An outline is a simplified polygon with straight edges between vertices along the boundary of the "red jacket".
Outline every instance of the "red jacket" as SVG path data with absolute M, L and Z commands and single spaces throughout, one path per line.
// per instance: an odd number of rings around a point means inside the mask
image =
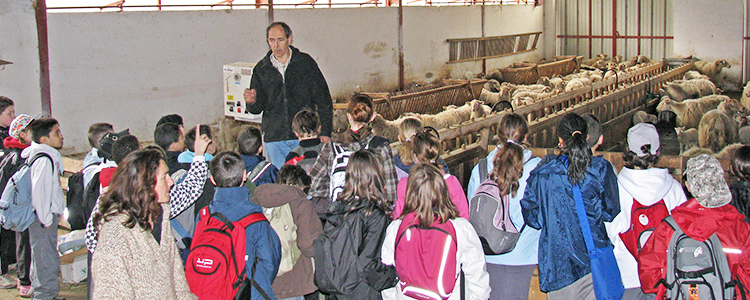
M 739 214 L 735 207 L 729 204 L 716 208 L 706 208 L 700 205 L 694 198 L 673 209 L 671 213 L 676 222 L 685 233 L 692 238 L 699 241 L 705 241 L 715 232 L 725 250 L 733 278 L 739 278 L 746 287 L 750 282 L 750 225 L 744 221 L 745 216 Z M 654 287 L 660 279 L 666 278 L 665 270 L 667 259 L 667 250 L 674 231 L 666 222 L 661 222 L 642 249 L 638 257 L 640 279 L 642 288 L 645 293 L 658 293 L 657 299 L 661 299 L 666 291 L 665 287 L 660 284 Z M 735 249 L 740 251 L 726 251 L 726 249 Z M 738 288 L 737 293 L 741 293 Z

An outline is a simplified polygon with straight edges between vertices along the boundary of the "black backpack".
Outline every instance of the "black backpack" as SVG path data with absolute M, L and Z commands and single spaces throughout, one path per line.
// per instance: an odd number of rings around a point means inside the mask
M 80 171 L 70 176 L 68 180 L 68 189 L 66 193 L 66 206 L 68 210 L 68 222 L 71 226 L 71 230 L 77 230 L 84 229 L 88 220 L 90 215 L 85 215 L 84 202 L 84 173 L 90 171 L 98 166 L 98 162 L 85 167 L 85 168 Z
M 363 266 L 358 266 L 359 249 L 362 242 L 364 223 L 359 213 L 329 215 L 323 229 L 322 233 L 314 242 L 314 254 L 315 272 L 314 281 L 316 286 L 324 293 L 345 294 L 351 294 L 359 284 Z
M 96 173 L 92 178 L 86 187 L 83 194 L 83 199 L 82 203 L 83 215 L 85 218 L 84 222 L 88 222 L 89 217 L 90 217 L 94 207 L 95 206 L 100 195 L 100 181 L 99 179 L 100 173 Z

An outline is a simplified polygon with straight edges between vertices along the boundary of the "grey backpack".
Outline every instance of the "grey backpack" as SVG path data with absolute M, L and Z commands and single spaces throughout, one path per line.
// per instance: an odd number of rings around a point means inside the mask
M 667 289 L 666 299 L 734 299 L 735 293 L 735 283 L 732 279 L 730 268 L 720 240 L 716 234 L 712 234 L 708 240 L 701 242 L 694 239 L 685 234 L 670 215 L 663 220 L 674 230 L 667 252 L 666 276 L 664 284 Z

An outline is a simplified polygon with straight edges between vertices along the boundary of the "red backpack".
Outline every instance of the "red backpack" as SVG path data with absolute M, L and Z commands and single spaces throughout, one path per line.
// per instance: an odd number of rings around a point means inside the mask
M 416 218 L 416 212 L 404 216 L 397 232 L 395 247 L 395 265 L 399 280 L 399 288 L 405 295 L 416 299 L 433 300 L 447 299 L 452 294 L 457 278 L 456 261 L 457 243 L 455 230 L 451 222 L 440 223 L 436 220 L 427 228 L 420 228 Z
M 649 206 L 644 206 L 635 199 L 633 199 L 633 205 L 631 211 L 631 222 L 629 230 L 619 235 L 626 247 L 633 256 L 637 258 L 638 253 L 644 245 L 659 223 L 665 218 L 670 215 L 663 199 Z
M 186 270 L 186 278 L 192 292 L 201 299 L 234 299 L 239 296 L 247 283 L 246 264 L 246 236 L 245 227 L 260 221 L 268 221 L 262 213 L 253 213 L 235 222 L 230 222 L 221 212 L 210 213 L 208 207 L 204 207 L 200 212 L 200 217 L 196 227 L 191 249 L 187 259 Z

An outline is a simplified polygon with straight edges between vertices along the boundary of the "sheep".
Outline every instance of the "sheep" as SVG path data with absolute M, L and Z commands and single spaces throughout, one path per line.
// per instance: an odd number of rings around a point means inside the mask
M 691 157 L 691 158 L 699 155 L 704 154 L 713 155 L 713 153 L 711 149 L 696 147 L 694 147 L 684 152 L 680 153 L 680 156 Z
M 694 66 L 697 71 L 704 75 L 713 76 L 719 74 L 724 67 L 731 68 L 731 65 L 725 60 L 717 60 L 712 62 L 710 61 L 698 61 L 694 62 Z
M 548 86 L 540 84 L 536 84 L 534 85 L 519 85 L 511 94 L 511 98 L 515 98 L 520 93 L 532 92 L 537 93 L 543 93 L 550 92 L 552 89 Z
M 485 89 L 482 89 L 478 98 L 479 101 L 493 105 L 501 101 L 506 100 L 507 102 L 507 98 L 502 96 L 503 92 L 492 92 Z
M 676 101 L 682 101 L 686 99 L 693 99 L 717 93 L 717 88 L 710 80 L 702 79 L 694 79 L 690 80 L 675 80 L 664 85 L 659 91 L 659 96 L 667 96 Z
M 636 56 L 638 57 L 637 63 L 640 64 L 649 64 L 655 62 L 647 56 L 641 55 Z
M 734 143 L 723 148 L 720 152 L 713 155 L 715 157 L 720 160 L 728 160 L 732 158 L 737 150 L 744 145 L 740 143 Z
M 501 86 L 499 82 L 498 81 L 494 79 L 490 79 L 483 85 L 483 89 L 492 92 L 497 92 L 499 91 Z
M 537 82 L 537 84 L 540 84 L 545 85 L 553 89 L 558 88 L 561 86 L 564 87 L 564 82 L 563 78 L 556 74 L 551 78 L 549 78 L 545 76 L 541 77 Z
M 747 108 L 750 108 L 750 81 L 748 81 L 743 89 L 742 95 L 741 98 L 741 104 Z
M 620 68 L 629 68 L 637 65 L 638 63 L 639 56 L 634 56 L 628 60 L 623 62 L 619 64 Z
M 420 119 L 425 127 L 429 126 L 437 129 L 441 129 L 452 125 L 456 125 L 469 120 L 476 118 L 480 112 L 484 112 L 482 108 L 476 109 L 482 103 L 477 100 L 473 100 L 460 107 L 449 109 L 433 115 L 414 113 L 406 113 L 403 115 L 407 116 L 416 117 Z
M 687 130 L 681 130 L 685 128 L 680 127 L 680 128 L 677 132 L 678 139 L 680 146 L 680 153 L 684 152 L 691 148 L 698 147 L 699 141 L 699 136 L 697 128 L 691 128 Z
M 703 114 L 717 107 L 721 102 L 729 99 L 729 97 L 722 95 L 712 95 L 696 99 L 691 99 L 680 102 L 672 100 L 668 95 L 663 97 L 657 107 L 657 111 L 673 111 L 677 116 L 677 120 L 678 126 L 682 126 L 686 128 L 697 128 Z
M 374 118 L 371 124 L 372 130 L 375 135 L 383 137 L 393 142 L 398 141 L 399 127 L 405 117 L 401 117 L 393 121 L 385 120 L 380 114 L 376 113 Z
M 655 115 L 649 114 L 644 111 L 638 111 L 633 115 L 633 119 L 632 121 L 634 125 L 640 123 L 647 123 L 656 124 L 657 122 L 657 118 Z
M 737 121 L 738 125 L 743 122 L 739 120 L 744 119 L 746 123 L 746 116 L 749 112 L 747 108 L 741 104 L 738 100 L 729 98 L 720 103 L 717 107 L 717 109 L 721 110 L 725 113 L 731 118 Z
M 683 77 L 683 80 L 700 79 L 706 79 L 710 80 L 710 77 L 704 75 L 697 71 L 690 70 L 685 73 Z
M 581 65 L 591 66 L 595 64 L 596 62 L 600 60 L 603 61 L 606 59 L 606 54 L 602 53 L 601 53 L 597 55 L 597 56 L 590 59 L 581 61 Z
M 572 79 L 566 84 L 565 88 L 565 92 L 569 92 L 576 89 L 582 88 L 586 86 L 591 84 L 591 79 L 584 77 L 580 78 L 576 78 Z
M 520 99 L 525 99 L 526 104 L 530 104 L 526 98 L 531 98 L 531 103 L 557 95 L 560 91 L 556 89 L 546 92 L 522 91 L 518 93 L 514 93 L 514 95 L 511 102 L 520 103 Z
M 737 124 L 734 119 L 729 116 L 722 110 L 718 109 L 715 109 L 708 112 L 702 117 L 698 128 L 699 134 L 699 146 L 703 148 L 708 148 L 717 153 L 721 151 L 725 146 L 738 142 L 738 131 Z

